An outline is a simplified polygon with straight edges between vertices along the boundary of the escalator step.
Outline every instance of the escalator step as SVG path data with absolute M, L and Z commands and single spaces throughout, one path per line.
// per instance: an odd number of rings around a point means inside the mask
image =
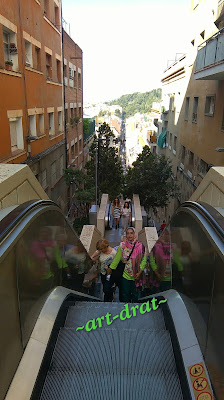
M 95 319 L 99 317 L 105 316 L 108 312 L 111 314 L 110 321 L 114 315 L 119 315 L 124 309 L 124 303 L 117 303 L 77 302 L 75 306 L 70 308 L 67 315 L 65 326 L 68 327 L 72 327 L 76 328 L 84 325 L 91 319 Z M 113 321 L 112 327 L 116 329 L 120 329 L 124 324 L 125 328 L 132 328 L 138 327 L 138 329 L 148 329 L 165 330 L 165 325 L 163 315 L 161 309 L 158 308 L 156 311 L 147 312 L 144 314 L 140 313 L 139 309 L 136 310 L 136 316 L 133 316 L 133 311 L 131 307 L 138 305 L 136 304 L 130 304 L 128 305 L 131 317 L 122 322 L 121 322 L 119 317 Z M 102 323 L 102 329 L 107 326 L 106 321 Z M 122 315 L 125 315 L 124 311 Z M 139 307 L 142 305 L 138 304 Z
M 170 336 L 168 331 L 155 331 L 132 329 L 123 329 L 99 329 L 95 331 L 89 332 L 84 331 L 76 332 L 71 328 L 62 328 L 57 341 L 50 367 L 50 370 L 73 371 L 85 374 L 102 375 L 105 371 L 109 374 L 127 375 L 132 374 L 160 374 L 165 372 L 172 373 L 176 373 L 176 366 L 173 353 Z
M 41 400 L 164 400 L 183 400 L 179 381 L 176 374 L 164 373 L 160 375 L 153 374 L 151 375 L 140 374 L 120 375 L 112 375 L 105 372 L 102 376 L 85 373 L 85 374 L 72 371 L 60 372 L 62 371 L 55 371 L 49 373 L 45 382 L 44 388 L 41 396 Z

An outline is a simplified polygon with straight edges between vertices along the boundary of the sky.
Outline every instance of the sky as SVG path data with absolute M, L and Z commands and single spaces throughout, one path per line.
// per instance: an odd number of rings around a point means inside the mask
M 83 79 L 84 103 L 94 103 L 117 99 L 122 95 L 137 92 L 146 92 L 161 86 L 162 75 L 167 66 L 168 60 L 175 60 L 176 53 L 185 53 L 189 44 L 188 31 L 188 18 L 190 7 L 190 0 L 77 0 L 62 0 L 63 17 L 70 26 L 70 34 L 72 38 L 83 50 Z

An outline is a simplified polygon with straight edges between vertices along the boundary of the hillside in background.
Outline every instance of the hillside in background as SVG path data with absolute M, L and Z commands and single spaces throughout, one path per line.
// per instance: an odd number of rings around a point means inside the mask
M 109 105 L 119 105 L 123 108 L 123 112 L 125 112 L 125 117 L 127 118 L 134 115 L 136 113 L 147 113 L 151 111 L 152 103 L 161 101 L 162 89 L 158 88 L 160 89 L 154 89 L 148 92 L 143 93 L 137 92 L 131 94 L 123 95 L 119 98 L 106 103 Z

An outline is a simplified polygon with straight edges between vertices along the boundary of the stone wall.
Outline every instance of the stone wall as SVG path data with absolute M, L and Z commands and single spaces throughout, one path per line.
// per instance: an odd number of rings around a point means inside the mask
M 146 249 L 147 254 L 149 254 L 158 239 L 158 236 L 157 231 L 155 227 L 146 227 L 140 231 L 138 235 L 138 240 L 142 242 Z
M 102 236 L 100 232 L 95 226 L 96 225 L 84 225 L 81 234 L 80 239 L 86 250 L 90 256 L 93 254 L 96 249 L 96 242 L 102 238 Z
M 214 207 L 220 207 L 224 208 L 224 167 L 212 167 L 209 171 L 199 186 L 196 190 L 192 195 L 190 199 L 192 201 L 200 201 L 205 202 L 209 204 Z
M 142 229 L 142 214 L 141 207 L 140 203 L 139 196 L 138 194 L 134 194 L 133 197 L 133 201 L 135 213 L 135 228 L 137 235 Z
M 2 209 L 13 205 L 20 204 L 30 200 L 40 199 L 44 199 L 48 200 L 49 198 L 27 165 L 11 164 L 0 164 L 0 209 Z

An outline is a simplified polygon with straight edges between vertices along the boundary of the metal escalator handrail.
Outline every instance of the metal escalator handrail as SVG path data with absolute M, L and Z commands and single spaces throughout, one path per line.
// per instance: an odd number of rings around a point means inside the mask
M 211 224 L 212 224 L 217 233 L 224 239 L 224 219 L 223 217 L 215 208 L 208 204 L 203 202 L 186 201 L 178 208 L 175 214 L 177 214 L 183 208 L 190 208 L 196 210 Z
M 51 205 L 58 207 L 60 210 L 60 208 L 57 204 L 50 200 L 31 200 L 22 204 L 17 207 L 3 218 L 0 222 L 0 244 L 3 240 L 14 227 L 27 215 L 27 213 L 36 208 L 38 208 L 44 205 L 44 206 Z

